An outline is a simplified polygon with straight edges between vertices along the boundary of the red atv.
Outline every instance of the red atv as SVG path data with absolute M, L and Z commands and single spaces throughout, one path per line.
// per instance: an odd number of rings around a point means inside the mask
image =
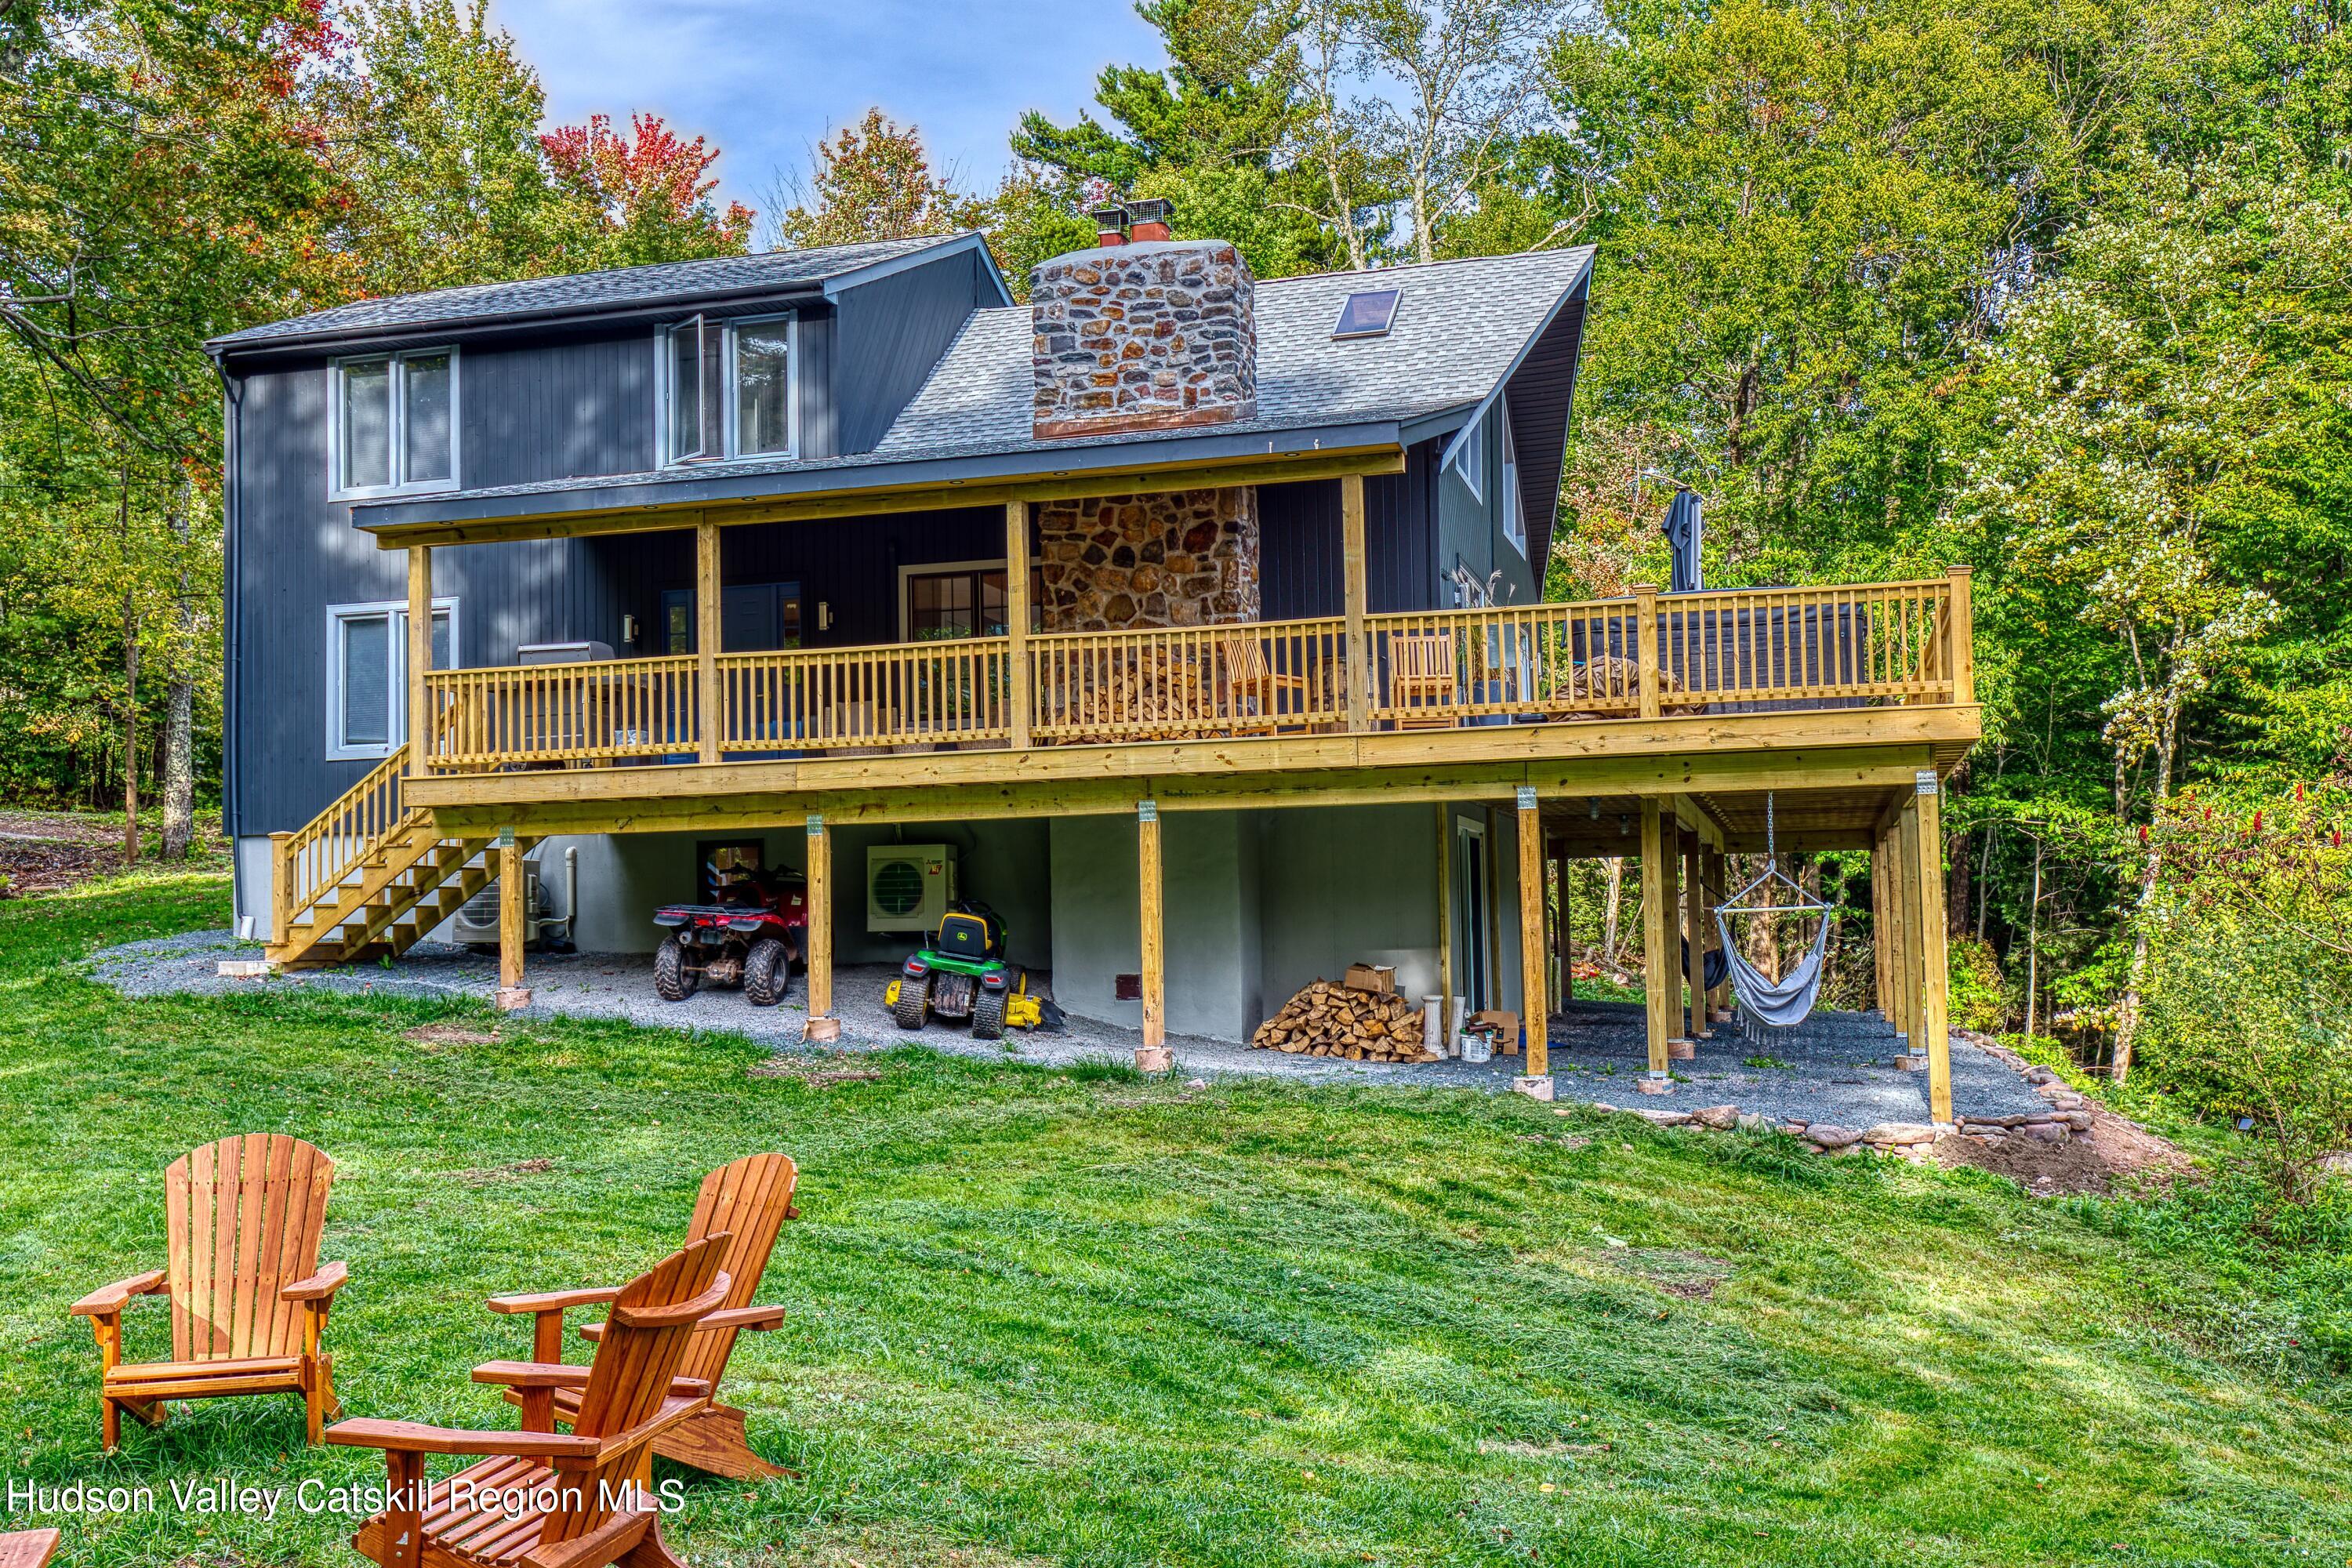
M 654 979 L 656 996 L 667 1002 L 684 1001 L 704 982 L 716 985 L 740 984 L 753 1006 L 773 1005 L 788 993 L 792 970 L 803 963 L 807 942 L 804 877 L 792 870 L 765 873 L 738 868 L 724 873 L 707 866 L 717 886 L 716 903 L 667 905 L 655 911 L 655 924 L 669 929 L 654 955 Z

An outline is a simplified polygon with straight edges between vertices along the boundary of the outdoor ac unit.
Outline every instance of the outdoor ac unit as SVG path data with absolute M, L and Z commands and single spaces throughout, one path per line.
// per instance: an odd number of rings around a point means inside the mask
M 499 940 L 499 883 L 495 879 L 461 906 L 452 920 L 453 933 L 458 942 L 472 945 L 496 945 Z M 540 867 L 535 863 L 526 862 L 526 921 L 535 925 L 542 912 L 544 900 Z
M 867 931 L 877 932 L 935 931 L 955 894 L 955 849 L 947 845 L 889 845 L 867 848 Z

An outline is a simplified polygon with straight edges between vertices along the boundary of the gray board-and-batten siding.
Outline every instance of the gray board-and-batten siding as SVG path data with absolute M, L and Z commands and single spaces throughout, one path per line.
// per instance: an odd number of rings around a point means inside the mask
M 624 321 L 425 327 L 394 337 L 296 347 L 265 342 L 227 354 L 226 814 L 227 831 L 244 836 L 299 826 L 362 776 L 371 763 L 326 758 L 327 608 L 404 596 L 404 562 L 353 525 L 352 504 L 329 500 L 329 367 L 331 353 L 454 342 L 458 348 L 458 479 L 468 487 L 527 484 L 644 472 L 655 466 L 654 328 L 695 308 L 646 306 Z M 1001 302 L 1001 286 L 973 247 L 900 268 L 828 297 L 807 289 L 724 307 L 729 315 L 789 307 L 800 312 L 803 447 L 814 456 L 836 451 L 843 420 L 861 437 L 889 419 L 874 402 L 922 379 L 975 306 Z M 519 644 L 581 638 L 616 642 L 621 614 L 637 613 L 635 584 L 614 580 L 606 552 L 553 541 L 444 551 L 436 564 L 436 595 L 459 597 L 457 662 L 470 666 L 512 663 Z M 882 291 L 885 311 L 867 310 L 866 290 Z
M 237 837 L 299 827 L 364 774 L 371 763 L 326 759 L 328 605 L 399 600 L 405 592 L 404 556 L 330 516 L 303 530 L 280 529 L 264 561 L 244 552 L 232 604 L 239 650 L 231 672 L 231 742 L 241 757 L 230 781 L 227 831 Z M 611 643 L 621 656 L 657 653 L 661 593 L 692 584 L 692 535 L 684 531 L 468 545 L 435 551 L 435 594 L 458 599 L 457 662 L 467 667 L 512 665 L 520 644 L 578 640 Z M 729 528 L 722 536 L 722 577 L 730 583 L 790 581 L 800 584 L 805 646 L 861 646 L 897 640 L 898 566 L 1003 558 L 1002 511 L 982 508 Z M 1337 480 L 1268 487 L 1261 489 L 1264 614 L 1271 619 L 1341 614 Z M 1367 483 L 1368 595 L 1374 610 L 1433 608 L 1439 604 L 1430 509 L 1435 442 L 1414 447 L 1407 472 Z M 635 616 L 641 639 L 630 647 L 620 637 L 624 615 Z M 821 633 L 814 623 L 820 600 L 830 605 L 833 624 Z

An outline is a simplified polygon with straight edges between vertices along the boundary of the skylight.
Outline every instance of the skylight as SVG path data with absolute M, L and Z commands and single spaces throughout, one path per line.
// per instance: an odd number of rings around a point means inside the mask
M 1392 325 L 1401 294 L 1398 289 L 1350 293 L 1346 299 L 1331 334 L 1334 340 L 1376 337 L 1387 334 Z

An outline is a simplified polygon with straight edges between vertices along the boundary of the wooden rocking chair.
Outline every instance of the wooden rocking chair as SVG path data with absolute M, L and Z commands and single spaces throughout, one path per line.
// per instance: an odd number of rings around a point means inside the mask
M 782 1326 L 782 1308 L 751 1306 L 783 1221 L 798 1214 L 791 1203 L 798 1176 L 793 1161 L 778 1152 L 748 1156 L 710 1173 L 703 1182 L 687 1233 L 689 1244 L 720 1233 L 732 1236 L 723 1264 L 732 1282 L 727 1299 L 701 1325 L 687 1347 L 681 1374 L 709 1383 L 713 1397 L 705 1409 L 663 1432 L 653 1450 L 662 1457 L 731 1479 L 762 1479 L 792 1473 L 761 1458 L 748 1444 L 744 1412 L 715 1400 L 739 1331 L 769 1331 Z M 533 1356 L 540 1363 L 560 1363 L 562 1355 L 562 1319 L 567 1308 L 611 1302 L 616 1295 L 611 1289 L 591 1289 L 493 1298 L 487 1304 L 492 1311 L 534 1315 Z M 553 1396 L 556 1421 L 572 1423 L 581 1405 L 577 1389 L 557 1388 Z M 582 1337 L 599 1342 L 604 1329 L 594 1323 L 582 1328 Z
M 75 1302 L 70 1312 L 90 1319 L 100 1357 L 102 1442 L 108 1451 L 119 1446 L 121 1412 L 152 1426 L 163 1420 L 165 1400 L 292 1392 L 305 1396 L 308 1440 L 317 1443 L 325 1419 L 339 1411 L 331 1385 L 331 1359 L 319 1348 L 332 1299 L 348 1277 L 344 1263 L 319 1267 L 318 1257 L 334 1163 L 314 1145 L 280 1134 L 246 1134 L 198 1148 L 173 1163 L 165 1173 L 167 1267 L 116 1282 Z M 122 1363 L 121 1316 L 133 1297 L 167 1294 L 172 1305 L 173 1360 L 164 1363 Z
M 719 1266 L 730 1238 L 722 1232 L 689 1245 L 614 1294 L 607 1331 L 590 1367 L 494 1361 L 473 1369 L 474 1381 L 505 1386 L 520 1397 L 522 1431 L 475 1431 L 388 1420 L 352 1420 L 328 1429 L 327 1443 L 382 1449 L 386 1458 L 391 1504 L 353 1536 L 353 1547 L 385 1568 L 683 1568 L 664 1542 L 650 1485 L 651 1458 L 660 1437 L 706 1408 L 710 1385 L 677 1373 L 698 1326 L 720 1308 L 731 1283 Z M 480 1460 L 438 1485 L 426 1485 L 425 1458 L 433 1454 L 478 1456 Z M 555 1432 L 555 1397 L 572 1395 L 572 1433 Z
M 1460 721 L 1452 710 L 1459 692 L 1454 635 L 1449 630 L 1432 633 L 1397 635 L 1388 640 L 1390 700 L 1401 729 L 1454 727 Z
M 1307 677 L 1297 670 L 1276 670 L 1268 659 L 1265 645 L 1257 632 L 1248 631 L 1223 636 L 1218 642 L 1217 674 L 1220 715 L 1234 733 L 1272 733 L 1281 728 L 1302 728 L 1307 725 Z

